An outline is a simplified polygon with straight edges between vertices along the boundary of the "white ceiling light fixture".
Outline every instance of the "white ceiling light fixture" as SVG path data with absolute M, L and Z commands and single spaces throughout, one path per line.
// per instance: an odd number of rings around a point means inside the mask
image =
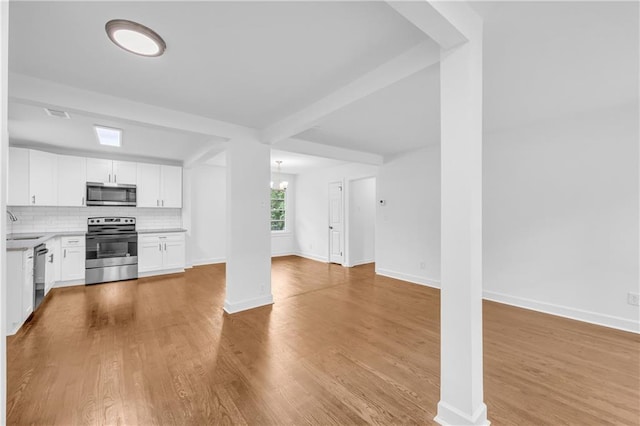
M 122 129 L 113 128 L 102 126 L 95 125 L 94 126 L 98 140 L 101 145 L 116 147 L 120 147 L 122 142 Z
M 123 49 L 135 54 L 148 57 L 156 57 L 162 55 L 166 49 L 166 43 L 156 32 L 145 26 L 135 22 L 121 19 L 108 21 L 105 27 L 108 36 L 112 42 Z
M 278 161 L 275 161 L 277 165 L 277 169 L 276 176 L 274 181 L 273 182 L 272 180 L 270 185 L 272 190 L 273 189 L 286 190 L 288 186 L 288 182 L 282 180 L 281 171 L 281 165 L 282 161 L 280 160 L 276 160 Z

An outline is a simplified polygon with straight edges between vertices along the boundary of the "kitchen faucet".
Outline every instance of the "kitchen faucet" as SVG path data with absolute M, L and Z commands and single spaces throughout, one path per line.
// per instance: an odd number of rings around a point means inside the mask
M 11 222 L 15 222 L 19 220 L 18 219 L 11 211 L 7 209 L 6 211 L 10 218 Z

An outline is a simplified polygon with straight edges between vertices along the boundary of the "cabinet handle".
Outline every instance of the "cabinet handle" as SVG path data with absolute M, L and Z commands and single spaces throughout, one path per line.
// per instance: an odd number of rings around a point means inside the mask
M 68 243 L 78 243 L 79 240 L 68 240 Z
M 162 251 L 162 245 L 163 244 L 159 243 L 159 251 Z
M 117 176 L 118 175 L 114 174 L 114 183 L 117 183 Z
M 108 177 L 108 181 L 111 182 L 111 174 L 109 174 Z
M 85 203 L 85 198 L 83 195 L 82 200 L 81 206 L 82 204 L 84 207 Z
M 54 259 L 54 255 L 53 252 L 50 256 L 50 258 L 49 263 L 53 263 Z
M 164 208 L 164 200 L 162 200 L 162 205 Z
M 65 248 L 63 251 L 63 257 L 66 258 L 67 251 Z
M 157 200 L 157 206 L 159 206 L 159 200 Z
M 36 196 L 34 194 L 32 197 L 32 204 L 35 204 L 36 200 Z
M 164 250 L 166 251 L 167 250 L 167 246 L 165 242 L 164 244 Z

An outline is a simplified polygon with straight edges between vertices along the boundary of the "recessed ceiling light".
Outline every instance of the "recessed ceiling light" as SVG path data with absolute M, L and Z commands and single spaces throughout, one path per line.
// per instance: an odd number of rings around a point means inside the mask
M 105 28 L 107 33 L 112 42 L 127 51 L 143 56 L 153 57 L 162 55 L 166 49 L 166 45 L 163 39 L 155 32 L 147 27 L 135 22 L 126 20 L 117 19 L 107 22 Z
M 122 136 L 122 129 L 113 128 L 95 125 L 94 127 L 100 144 L 108 146 L 119 147 L 121 146 Z

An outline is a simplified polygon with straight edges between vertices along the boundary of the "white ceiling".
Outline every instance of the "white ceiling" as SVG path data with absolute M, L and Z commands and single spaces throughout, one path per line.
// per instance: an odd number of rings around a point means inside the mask
M 170 2 L 34 2 L 11 1 L 10 6 L 10 71 L 130 100 L 261 129 L 314 102 L 427 38 L 383 2 L 194 2 L 189 4 Z M 485 18 L 484 63 L 484 127 L 488 130 L 514 126 L 582 111 L 638 101 L 638 2 L 472 2 L 472 6 Z M 325 117 L 296 138 L 326 145 L 388 156 L 439 142 L 439 69 L 437 65 L 410 76 Z M 184 160 L 206 149 L 206 135 L 116 121 L 111 126 L 139 125 L 140 139 L 130 139 L 125 148 L 167 159 Z M 167 54 L 159 58 L 142 58 L 124 52 L 110 43 L 104 32 L 104 22 L 115 17 L 136 20 L 157 30 L 167 41 Z M 88 140 L 85 130 L 60 128 L 36 114 L 10 104 L 9 138 L 77 148 Z M 88 120 L 71 120 L 79 126 L 87 126 Z M 143 135 L 143 130 L 156 133 Z
M 384 2 L 189 2 L 187 6 L 182 2 L 62 2 L 47 1 L 43 2 L 10 2 L 10 70 L 15 72 L 154 105 L 169 106 L 174 109 L 251 127 L 263 127 L 294 112 L 426 39 L 425 35 L 408 23 Z M 116 18 L 134 20 L 152 28 L 162 36 L 168 45 L 165 54 L 158 58 L 143 58 L 123 51 L 110 42 L 104 31 L 105 22 Z
M 312 170 L 340 165 L 346 162 L 337 160 L 320 157 L 283 151 L 272 149 L 271 154 L 272 171 L 277 171 L 277 165 L 276 161 L 282 161 L 281 168 L 281 172 L 285 174 L 298 174 Z M 206 164 L 221 167 L 226 167 L 226 153 L 222 152 L 206 162 Z
M 184 132 L 153 126 L 111 120 L 106 118 L 74 113 L 70 113 L 71 119 L 63 119 L 47 115 L 43 107 L 23 104 L 13 101 L 9 107 L 9 118 L 10 136 L 14 145 L 39 145 L 51 149 L 61 148 L 67 152 L 92 153 L 110 156 L 130 156 L 140 158 L 183 161 L 189 158 L 191 152 L 196 152 L 203 149 L 213 141 L 224 142 L 213 137 L 196 133 Z M 104 146 L 99 144 L 93 127 L 95 124 L 123 129 L 123 138 L 122 147 L 118 148 Z
M 357 101 L 326 117 L 316 126 L 296 136 L 298 138 L 328 145 L 333 145 L 386 156 L 417 149 L 440 142 L 440 98 L 439 65 L 437 64 Z

